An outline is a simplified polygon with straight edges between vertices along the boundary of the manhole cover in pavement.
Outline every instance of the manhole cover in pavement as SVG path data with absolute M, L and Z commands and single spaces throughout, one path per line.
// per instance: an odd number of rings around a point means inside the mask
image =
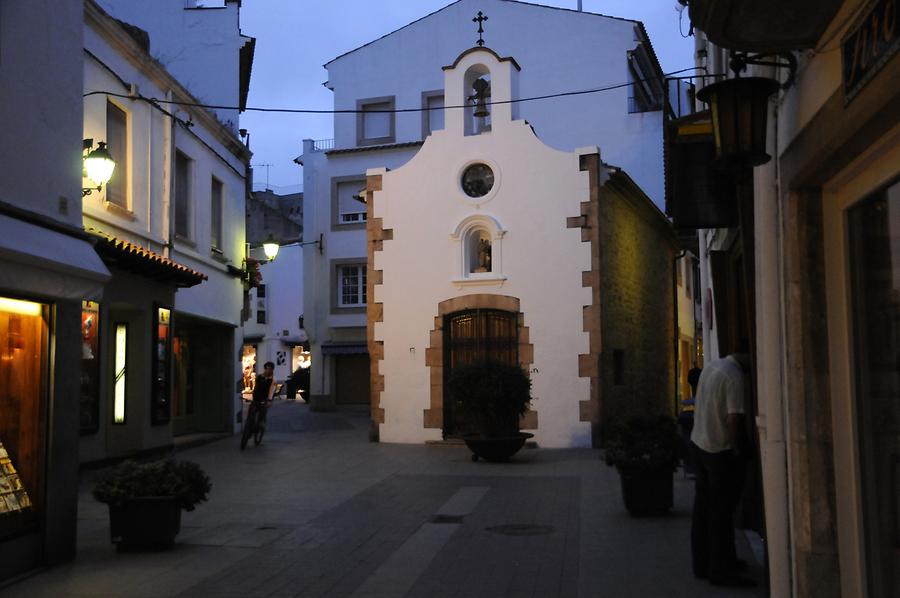
M 484 528 L 489 532 L 512 536 L 528 536 L 545 535 L 555 531 L 552 526 L 529 524 L 505 524 L 502 525 Z

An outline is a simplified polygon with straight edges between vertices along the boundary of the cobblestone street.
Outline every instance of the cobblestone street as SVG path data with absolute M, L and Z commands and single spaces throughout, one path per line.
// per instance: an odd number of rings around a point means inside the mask
M 181 452 L 178 456 L 200 462 L 213 480 L 209 502 L 184 515 L 175 549 L 156 553 L 117 553 L 110 541 L 106 505 L 95 502 L 90 493 L 97 472 L 84 473 L 80 490 L 78 559 L 73 563 L 38 573 L 0 591 L 4 596 L 91 597 L 231 596 L 428 597 L 651 597 L 764 596 L 764 589 L 723 590 L 694 579 L 690 571 L 689 531 L 692 483 L 677 472 L 675 507 L 666 518 L 631 519 L 622 506 L 618 478 L 593 449 L 523 450 L 508 464 L 473 463 L 465 446 L 443 445 L 411 446 L 368 443 L 368 413 L 350 410 L 314 414 L 302 403 L 275 403 L 263 445 L 239 452 L 237 436 Z M 762 575 L 747 542 L 739 534 L 739 550 L 758 580 Z

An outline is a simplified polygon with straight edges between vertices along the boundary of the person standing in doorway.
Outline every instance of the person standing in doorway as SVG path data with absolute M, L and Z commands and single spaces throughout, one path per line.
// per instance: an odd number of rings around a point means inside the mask
M 694 454 L 696 471 L 696 486 L 691 535 L 693 570 L 695 577 L 708 579 L 711 584 L 723 586 L 750 586 L 756 583 L 739 575 L 739 561 L 736 556 L 733 517 L 740 495 L 746 459 L 743 453 L 742 433 L 744 413 L 745 373 L 749 368 L 749 343 L 741 341 L 737 352 L 707 365 L 700 375 L 694 407 L 694 425 L 691 435 L 691 447 Z

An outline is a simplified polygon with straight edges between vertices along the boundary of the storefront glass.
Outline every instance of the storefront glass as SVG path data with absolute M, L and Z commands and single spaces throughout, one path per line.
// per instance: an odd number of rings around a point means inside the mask
M 171 418 L 170 391 L 171 351 L 172 336 L 171 331 L 171 310 L 164 307 L 157 307 L 154 334 L 153 378 L 154 382 L 151 410 L 151 420 L 154 425 L 167 424 Z
M 257 353 L 257 349 L 256 345 L 250 344 L 245 344 L 242 348 L 242 361 L 241 365 L 242 369 L 243 389 L 242 393 L 252 393 L 255 381 L 256 374 L 255 370 Z
M 849 235 L 854 341 L 856 401 L 862 493 L 862 508 L 865 536 L 868 595 L 877 598 L 900 595 L 900 460 L 900 182 L 859 203 L 849 211 Z
M 80 397 L 80 429 L 82 435 L 98 433 L 99 428 L 99 382 L 100 370 L 99 347 L 99 330 L 100 316 L 98 303 L 89 301 L 82 301 L 81 329 L 82 343 Z
M 46 444 L 46 413 L 48 330 L 48 309 L 43 304 L 0 297 L 0 538 L 36 527 L 43 502 L 44 472 L 44 448 Z

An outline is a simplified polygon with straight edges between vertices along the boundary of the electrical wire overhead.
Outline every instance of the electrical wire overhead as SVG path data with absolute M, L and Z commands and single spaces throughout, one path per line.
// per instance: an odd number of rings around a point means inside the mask
M 242 111 L 251 112 L 301 114 L 346 114 L 373 113 L 410 113 L 451 109 L 461 109 L 471 107 L 466 104 L 429 108 L 425 107 L 407 108 L 399 108 L 383 110 L 335 109 L 272 108 L 262 107 L 247 107 Z M 599 93 L 628 87 L 642 82 L 656 80 L 693 70 L 705 70 L 705 67 L 689 67 L 664 74 L 660 77 L 647 78 L 593 89 L 555 93 L 508 100 L 486 102 L 485 105 L 495 105 L 510 104 Z M 169 100 L 98 90 L 83 94 L 84 98 L 96 95 L 103 95 L 126 99 L 136 99 L 148 102 L 155 105 L 164 104 L 178 106 L 222 110 L 240 110 L 239 106 L 230 106 L 187 101 Z

